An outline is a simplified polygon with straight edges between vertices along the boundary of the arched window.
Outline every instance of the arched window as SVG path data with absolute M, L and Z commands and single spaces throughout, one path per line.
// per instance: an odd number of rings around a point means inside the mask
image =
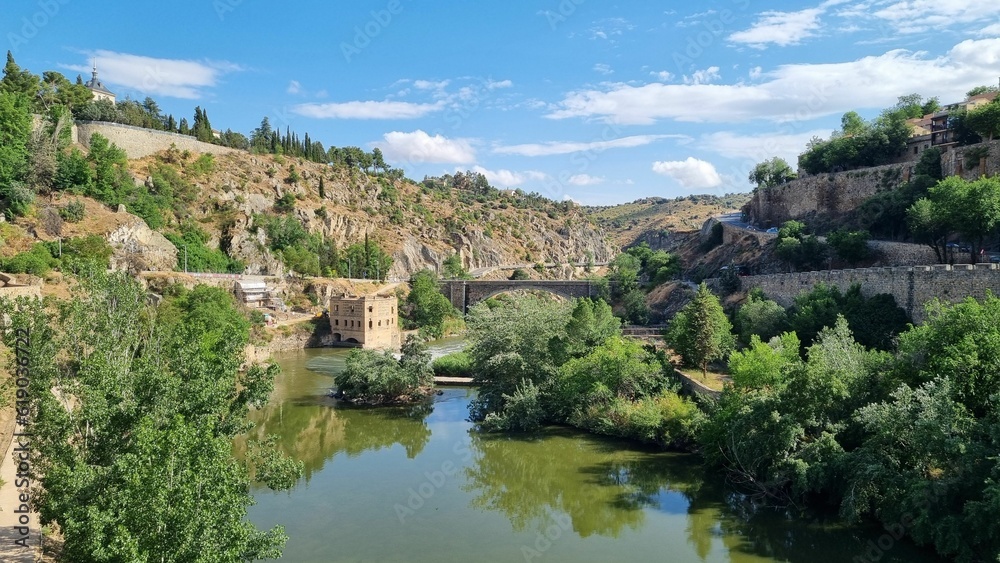
M 373 328 L 373 321 L 369 320 L 369 327 L 370 329 Z

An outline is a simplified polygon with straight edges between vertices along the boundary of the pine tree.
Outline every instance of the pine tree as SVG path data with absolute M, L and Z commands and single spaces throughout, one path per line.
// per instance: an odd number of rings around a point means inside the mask
M 732 326 L 725 314 L 717 297 L 702 282 L 694 299 L 674 317 L 665 336 L 669 345 L 681 356 L 685 364 L 700 367 L 704 376 L 707 376 L 707 367 L 710 362 L 724 357 L 734 347 L 734 337 L 732 333 Z
M 325 199 L 325 192 L 324 179 L 322 175 L 321 174 L 319 181 L 319 185 L 318 189 L 319 193 L 319 197 L 322 199 Z

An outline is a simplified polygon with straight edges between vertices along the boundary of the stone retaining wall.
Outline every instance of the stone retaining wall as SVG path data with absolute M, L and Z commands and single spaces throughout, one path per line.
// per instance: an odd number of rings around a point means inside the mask
M 762 226 L 777 226 L 790 219 L 831 220 L 854 210 L 865 200 L 881 191 L 894 189 L 911 178 L 917 162 L 911 161 L 874 167 L 840 172 L 805 176 L 782 185 L 769 188 L 757 188 L 751 200 L 744 208 L 752 223 Z M 943 176 L 957 175 L 969 180 L 973 180 L 983 175 L 992 176 L 1000 173 L 1000 139 L 974 145 L 950 148 L 943 152 L 941 160 Z M 979 159 L 970 159 L 965 155 L 984 149 L 988 154 Z
M 235 149 L 198 141 L 193 137 L 180 134 L 106 122 L 77 121 L 72 129 L 72 140 L 89 148 L 91 135 L 99 133 L 117 146 L 125 151 L 129 159 L 141 158 L 168 149 L 173 145 L 181 151 L 187 150 L 197 153 L 208 153 L 220 155 L 239 151 Z
M 994 264 L 943 265 L 836 270 L 752 276 L 742 278 L 743 289 L 759 288 L 771 299 L 786 307 L 791 306 L 795 297 L 801 293 L 810 290 L 818 283 L 833 285 L 844 291 L 854 284 L 859 284 L 863 295 L 868 296 L 883 293 L 893 295 L 897 302 L 910 316 L 915 323 L 923 322 L 924 318 L 924 304 L 936 298 L 948 303 L 957 303 L 969 296 L 982 300 L 989 292 L 1000 296 L 1000 265 Z

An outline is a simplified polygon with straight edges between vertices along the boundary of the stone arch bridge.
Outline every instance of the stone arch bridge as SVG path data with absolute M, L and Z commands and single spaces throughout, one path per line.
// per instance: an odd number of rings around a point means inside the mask
M 574 298 L 597 297 L 597 286 L 593 281 L 589 280 L 455 280 L 440 281 L 441 291 L 459 311 L 465 314 L 472 305 L 501 293 L 519 290 L 533 290 L 544 291 L 568 298 Z

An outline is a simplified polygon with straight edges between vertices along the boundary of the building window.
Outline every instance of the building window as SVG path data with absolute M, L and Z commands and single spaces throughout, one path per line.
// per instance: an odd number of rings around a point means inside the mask
M 336 319 L 335 322 L 335 326 L 339 326 L 339 319 Z
M 919 148 L 920 147 L 915 146 L 913 149 L 913 151 L 914 155 L 918 154 Z
M 369 320 L 369 327 L 370 329 L 373 328 L 373 321 Z
M 374 307 L 370 306 L 369 305 L 368 310 L 369 313 L 373 312 L 373 308 Z
M 379 327 L 383 326 L 382 325 L 382 321 L 380 320 L 378 324 Z

